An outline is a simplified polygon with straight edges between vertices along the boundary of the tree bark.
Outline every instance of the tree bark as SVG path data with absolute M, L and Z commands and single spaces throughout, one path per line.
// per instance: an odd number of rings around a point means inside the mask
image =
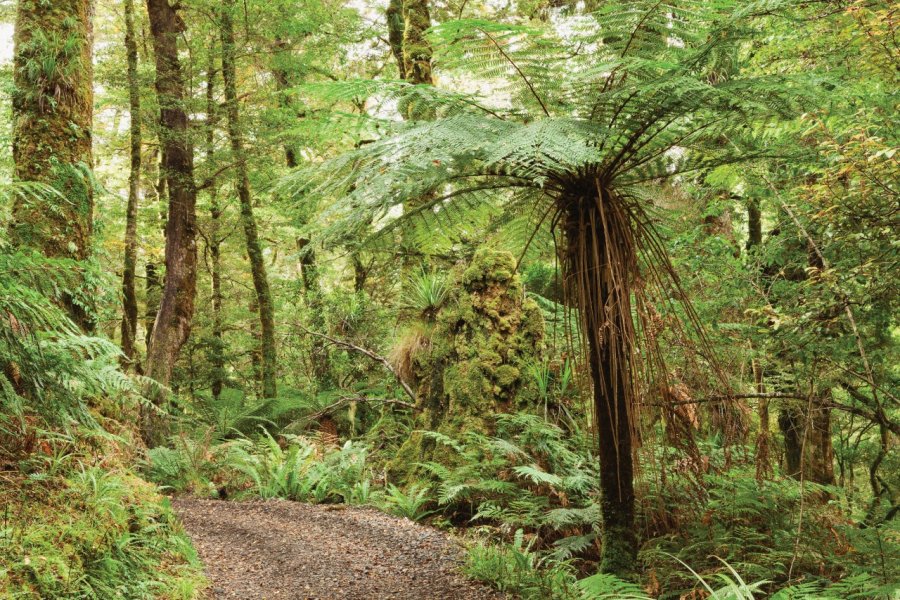
M 757 404 L 758 424 L 759 430 L 757 435 L 756 444 L 755 462 L 757 479 L 761 481 L 771 476 L 772 472 L 770 460 L 770 431 L 769 398 L 760 397 Z M 757 393 L 763 396 L 766 392 L 763 370 L 758 359 L 752 359 L 752 369 Z
M 748 251 L 755 247 L 759 247 L 762 243 L 762 216 L 759 198 L 750 198 L 747 203 L 748 231 L 748 239 L 746 245 Z
M 433 85 L 432 68 L 432 48 L 425 36 L 425 32 L 431 25 L 431 21 L 428 0 L 402 0 L 403 31 L 402 36 L 402 52 L 403 66 L 401 70 L 403 76 L 409 83 L 417 85 Z M 411 236 L 407 233 L 402 236 L 401 245 L 404 255 L 401 265 L 405 278 L 414 277 L 417 267 L 428 268 L 429 262 L 426 257 L 419 261 L 414 260 L 417 253 Z M 406 119 L 426 119 L 433 116 L 422 111 L 417 102 L 411 100 L 399 107 Z M 422 206 L 432 199 L 433 195 L 427 195 L 404 203 L 404 212 L 409 213 Z M 396 36 L 396 32 L 390 32 L 391 23 L 389 14 L 389 34 Z M 394 42 L 392 42 L 392 52 L 394 49 Z
M 290 49 L 287 42 L 280 38 L 276 38 L 274 46 L 275 47 L 276 55 L 273 59 L 272 73 L 276 83 L 276 87 L 279 94 L 279 106 L 283 109 L 290 109 L 292 105 L 292 101 L 288 94 L 291 84 L 289 71 L 281 63 L 285 53 L 289 53 Z M 291 169 L 296 168 L 299 164 L 295 148 L 288 142 L 286 142 L 284 148 L 286 164 Z
M 232 151 L 236 163 L 237 189 L 240 202 L 241 221 L 243 226 L 260 321 L 260 347 L 262 398 L 274 398 L 277 394 L 276 374 L 277 366 L 274 312 L 274 306 L 253 210 L 250 186 L 243 143 L 236 80 L 236 46 L 231 12 L 234 8 L 234 0 L 225 0 L 221 16 L 222 67 L 226 104 L 226 114 Z
M 185 26 L 177 11 L 167 0 L 146 0 L 156 60 L 156 87 L 160 108 L 160 132 L 164 171 L 169 197 L 166 227 L 165 263 L 166 267 L 164 290 L 149 345 L 147 360 L 147 374 L 165 386 L 169 384 L 180 349 L 188 338 L 193 318 L 196 288 L 197 253 L 196 236 L 196 188 L 194 180 L 193 149 L 190 138 L 189 124 L 185 102 L 185 87 L 178 51 L 178 37 L 185 31 Z M 145 432 L 149 442 L 159 441 L 162 430 L 150 423 Z
M 834 455 L 831 433 L 831 409 L 826 406 L 830 401 L 831 391 L 819 392 L 808 405 L 807 410 L 791 405 L 784 407 L 779 416 L 778 423 L 783 435 L 785 452 L 785 471 L 788 476 L 824 485 L 833 485 L 835 480 L 833 467 Z
M 137 331 L 138 307 L 136 292 L 137 216 L 140 188 L 141 166 L 142 134 L 140 91 L 137 72 L 138 66 L 138 53 L 135 35 L 134 14 L 134 0 L 125 0 L 125 43 L 127 59 L 127 76 L 129 96 L 130 126 L 130 162 L 129 191 L 126 215 L 125 246 L 122 289 L 123 295 L 123 312 L 121 326 L 121 344 L 126 366 L 135 362 L 135 343 Z
M 92 27 L 93 5 L 92 0 L 20 0 L 17 4 L 14 41 L 13 152 L 16 178 L 21 181 L 42 183 L 53 187 L 60 195 L 42 193 L 36 198 L 19 195 L 13 203 L 10 240 L 15 246 L 35 248 L 48 257 L 84 260 L 90 255 L 93 217 L 93 185 L 89 172 L 92 167 L 92 115 L 93 108 Z M 65 294 L 62 301 L 74 321 L 88 332 L 94 328 L 84 299 L 77 300 L 73 294 Z M 82 297 L 91 298 L 87 291 Z

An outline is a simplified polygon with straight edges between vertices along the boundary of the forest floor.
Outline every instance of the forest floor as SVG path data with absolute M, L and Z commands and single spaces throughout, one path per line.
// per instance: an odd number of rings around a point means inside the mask
M 243 502 L 190 499 L 178 499 L 173 503 L 204 564 L 210 583 L 210 596 L 215 599 L 390 600 L 492 600 L 504 597 L 483 586 L 468 580 L 461 574 L 462 548 L 445 534 L 405 519 L 390 516 L 371 509 L 331 505 L 312 505 L 278 500 Z

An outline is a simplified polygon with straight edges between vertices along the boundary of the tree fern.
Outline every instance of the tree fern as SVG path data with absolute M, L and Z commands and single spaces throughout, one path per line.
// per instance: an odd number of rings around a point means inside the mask
M 652 211 L 653 186 L 659 180 L 748 159 L 767 153 L 766 126 L 773 120 L 795 115 L 801 88 L 783 78 L 720 77 L 718 71 L 721 56 L 734 52 L 754 33 L 752 17 L 759 5 L 730 9 L 702 2 L 668 4 L 638 0 L 606 3 L 591 20 L 562 20 L 534 28 L 480 21 L 453 21 L 433 29 L 437 63 L 451 70 L 458 65 L 490 85 L 494 92 L 442 117 L 386 127 L 387 135 L 315 168 L 300 171 L 285 183 L 295 197 L 325 204 L 317 228 L 324 243 L 345 242 L 373 231 L 368 240 L 384 240 L 398 226 L 457 233 L 471 224 L 473 215 L 514 212 L 527 203 L 558 235 L 568 305 L 576 307 L 584 355 L 594 383 L 594 413 L 599 428 L 605 568 L 622 574 L 632 570 L 635 556 L 633 471 L 631 441 L 634 435 L 636 386 L 653 375 L 666 373 L 655 339 L 647 337 L 640 356 L 634 351 L 653 297 L 684 301 L 688 321 L 697 324 L 655 229 Z M 418 199 L 415 209 L 396 219 L 396 210 Z M 417 90 L 417 94 L 440 96 L 440 92 Z

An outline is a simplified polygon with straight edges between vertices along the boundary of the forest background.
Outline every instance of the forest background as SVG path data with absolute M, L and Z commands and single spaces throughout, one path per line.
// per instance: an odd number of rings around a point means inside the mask
M 897 9 L 884 2 L 624 2 L 393 0 L 386 5 L 313 0 L 6 1 L 0 8 L 0 210 L 0 500 L 0 593 L 19 597 L 195 597 L 205 587 L 195 553 L 160 493 L 369 505 L 456 532 L 469 542 L 467 574 L 521 597 L 788 598 L 889 598 L 898 593 L 898 315 Z

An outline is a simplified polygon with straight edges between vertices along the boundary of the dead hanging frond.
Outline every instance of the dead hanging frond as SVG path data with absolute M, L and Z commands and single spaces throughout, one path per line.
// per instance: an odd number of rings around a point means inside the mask
M 642 398 L 660 396 L 650 404 L 662 401 L 667 422 L 674 424 L 667 432 L 676 438 L 669 442 L 683 449 L 700 472 L 702 463 L 695 437 L 700 418 L 676 398 L 690 396 L 690 391 L 680 379 L 671 376 L 661 345 L 675 339 L 685 350 L 686 367 L 696 372 L 710 371 L 726 391 L 726 379 L 714 356 L 710 343 L 669 259 L 662 241 L 641 201 L 604 185 L 597 178 L 591 191 L 561 194 L 557 201 L 558 218 L 564 237 L 560 252 L 567 306 L 577 316 L 579 339 L 574 341 L 596 388 L 593 419 L 596 426 L 598 419 L 613 423 L 611 430 L 615 448 L 636 448 L 640 445 L 639 417 Z M 741 412 L 725 393 L 721 402 L 723 415 L 736 417 L 723 426 L 729 440 L 741 439 Z M 630 435 L 630 443 L 623 445 L 620 436 Z
M 567 306 L 577 306 L 582 355 L 589 368 L 595 390 L 594 421 L 601 433 L 611 435 L 616 452 L 629 451 L 636 441 L 634 414 L 636 393 L 634 371 L 635 363 L 636 331 L 632 311 L 632 301 L 638 269 L 637 242 L 627 208 L 620 197 L 597 182 L 595 190 L 588 189 L 583 195 L 562 195 L 559 200 L 564 240 L 561 262 L 563 269 L 564 291 Z

